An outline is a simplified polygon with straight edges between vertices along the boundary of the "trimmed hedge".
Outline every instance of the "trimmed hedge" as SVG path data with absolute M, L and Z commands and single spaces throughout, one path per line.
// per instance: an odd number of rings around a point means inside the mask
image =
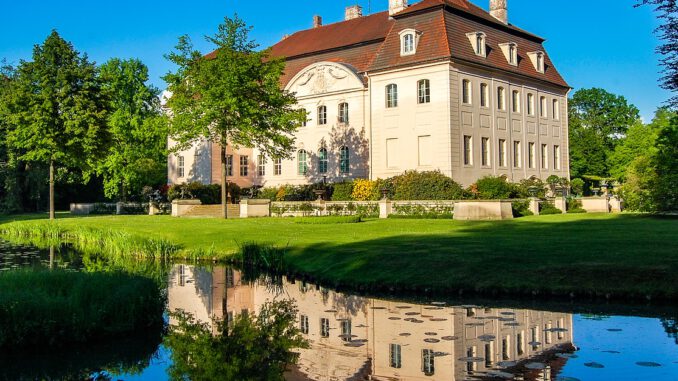
M 221 184 L 212 184 L 206 185 L 199 182 L 192 182 L 187 184 L 176 184 L 171 186 L 168 191 L 168 199 L 170 202 L 175 199 L 199 199 L 203 205 L 212 205 L 221 204 Z M 229 190 L 232 200 L 235 200 L 239 198 L 241 194 L 241 189 L 236 183 L 229 183 Z

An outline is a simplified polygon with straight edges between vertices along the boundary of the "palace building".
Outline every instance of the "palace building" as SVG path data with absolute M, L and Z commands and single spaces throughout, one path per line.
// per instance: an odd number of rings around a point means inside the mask
M 386 178 L 410 170 L 426 171 L 438 170 L 466 186 L 487 175 L 502 176 L 513 182 L 532 177 L 544 179 L 551 175 L 569 178 L 569 164 L 567 102 L 570 89 L 543 47 L 544 39 L 510 24 L 506 0 L 490 0 L 489 13 L 467 0 L 424 0 L 410 5 L 406 0 L 389 0 L 389 10 L 364 16 L 360 6 L 347 7 L 344 21 L 323 26 L 321 17 L 315 16 L 313 28 L 288 35 L 272 47 L 272 54 L 286 58 L 286 70 L 282 80 L 285 89 L 296 94 L 299 106 L 308 112 L 308 121 L 298 129 L 296 151 L 290 160 L 271 160 L 254 149 L 229 150 L 228 178 L 242 187 L 309 183 L 322 181 L 335 182 L 359 178 Z M 221 181 L 219 149 L 208 141 L 169 157 L 169 184 L 196 181 L 216 184 Z

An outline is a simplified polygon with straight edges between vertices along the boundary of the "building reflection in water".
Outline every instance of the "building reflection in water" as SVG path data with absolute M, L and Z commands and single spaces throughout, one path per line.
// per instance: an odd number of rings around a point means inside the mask
M 309 349 L 301 350 L 299 364 L 285 376 L 289 380 L 430 380 L 507 379 L 545 381 L 555 379 L 573 349 L 572 314 L 519 309 L 499 309 L 474 306 L 447 306 L 440 304 L 423 305 L 368 298 L 339 293 L 299 281 L 285 281 L 281 289 L 275 289 L 265 284 L 244 284 L 239 271 L 224 267 L 215 267 L 210 270 L 186 265 L 176 265 L 171 272 L 168 293 L 170 310 L 183 309 L 205 323 L 216 319 L 230 319 L 239 314 L 256 312 L 265 301 L 294 298 L 299 309 L 298 326 L 311 345 Z

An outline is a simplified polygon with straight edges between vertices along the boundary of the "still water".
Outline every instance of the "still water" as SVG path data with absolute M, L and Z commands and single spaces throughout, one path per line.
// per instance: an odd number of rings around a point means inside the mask
M 224 266 L 202 266 L 172 263 L 161 271 L 167 281 L 168 311 L 185 310 L 206 323 L 216 319 L 230 320 L 240 314 L 253 314 L 268 300 L 294 299 L 299 309 L 298 325 L 311 347 L 300 351 L 299 364 L 286 374 L 287 380 L 503 380 L 678 380 L 678 341 L 675 309 L 620 308 L 624 316 L 601 306 L 605 313 L 571 313 L 588 309 L 595 312 L 595 306 L 591 307 L 529 304 L 529 308 L 503 301 L 464 304 L 443 300 L 402 301 L 395 298 L 372 298 L 342 293 L 304 282 L 285 279 L 275 285 L 268 281 L 245 282 L 238 270 Z M 167 370 L 171 363 L 171 353 L 162 344 L 162 338 L 151 335 L 101 344 L 80 350 L 22 354 L 0 355 L 0 380 L 43 379 L 168 380 Z M 0 272 L 23 267 L 57 267 L 75 270 L 92 267 L 92 259 L 82 258 L 68 250 L 56 250 L 50 259 L 49 251 L 0 243 Z M 628 310 L 635 310 L 639 316 L 629 316 Z

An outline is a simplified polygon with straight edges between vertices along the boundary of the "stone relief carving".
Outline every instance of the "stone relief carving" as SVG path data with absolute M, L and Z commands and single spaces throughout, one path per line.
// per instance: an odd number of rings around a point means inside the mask
M 300 77 L 297 83 L 297 87 L 300 88 L 306 87 L 308 92 L 312 94 L 322 94 L 327 92 L 339 81 L 349 77 L 349 73 L 345 69 L 330 65 L 320 65 L 311 69 Z

